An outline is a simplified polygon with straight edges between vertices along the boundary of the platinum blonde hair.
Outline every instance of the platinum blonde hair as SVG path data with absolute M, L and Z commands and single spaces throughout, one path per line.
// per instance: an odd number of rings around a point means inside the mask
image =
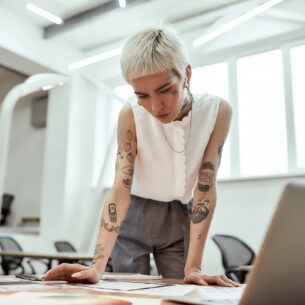
M 127 83 L 129 83 L 134 79 L 148 75 L 164 72 L 166 70 L 174 70 L 179 76 L 183 76 L 185 74 L 185 70 L 189 62 L 185 47 L 181 40 L 173 28 L 168 25 L 158 25 L 143 30 L 137 33 L 126 41 L 121 56 L 121 66 L 122 74 Z

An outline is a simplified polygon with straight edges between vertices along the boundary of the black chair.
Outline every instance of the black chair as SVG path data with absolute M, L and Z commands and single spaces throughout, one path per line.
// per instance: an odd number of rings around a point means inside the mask
M 58 252 L 77 252 L 75 248 L 70 242 L 66 241 L 55 241 L 54 244 Z M 112 271 L 111 260 L 110 258 L 109 258 L 105 271 L 110 272 Z M 91 260 L 89 261 L 77 261 L 77 263 L 89 266 L 92 262 Z M 73 263 L 73 261 L 65 260 L 59 260 L 59 264 L 62 263 Z
M 235 281 L 241 283 L 245 283 L 247 271 L 238 270 L 238 267 L 244 265 L 251 265 L 255 258 L 255 253 L 250 246 L 236 236 L 221 234 L 216 234 L 212 236 L 212 240 L 216 243 L 221 253 L 223 268 L 224 266 L 226 276 Z
M 58 252 L 76 252 L 76 250 L 72 244 L 70 242 L 66 241 L 55 241 L 54 243 L 55 247 Z M 65 263 L 73 263 L 73 261 L 69 260 L 60 260 L 59 259 L 58 264 Z
M 55 247 L 58 252 L 77 252 L 76 248 L 69 242 L 67 241 L 55 241 L 54 244 Z M 72 263 L 75 261 L 71 260 L 59 260 L 58 262 L 59 264 L 64 263 Z M 90 265 L 91 261 L 82 261 L 78 260 L 77 263 L 85 265 Z
M 5 275 L 7 275 L 11 274 L 11 273 L 19 270 L 20 271 L 15 273 L 24 273 L 25 269 L 23 265 L 24 258 L 23 257 L 1 256 L 1 266 Z M 3 251 L 22 251 L 22 249 L 18 242 L 14 239 L 10 237 L 6 237 L 2 236 L 0 238 L 0 246 Z M 30 269 L 33 274 L 35 273 L 34 269 L 30 262 L 28 261 Z
M 1 216 L 0 225 L 5 225 L 7 220 L 8 215 L 10 214 L 11 208 L 12 203 L 14 199 L 14 195 L 10 194 L 3 194 L 2 197 L 2 201 Z
M 8 275 L 13 273 L 18 274 L 25 273 L 24 261 L 24 257 L 18 257 L 8 256 L 4 255 L 6 256 L 1 256 L 1 266 L 5 275 Z M 0 246 L 1 250 L 6 251 L 18 251 L 22 252 L 23 249 L 20 245 L 14 238 L 5 236 L 0 236 Z M 47 262 L 42 259 L 37 259 L 33 258 L 26 261 L 30 269 L 32 274 L 36 274 L 35 268 L 32 264 L 33 261 L 37 261 L 44 264 L 47 268 L 48 271 L 48 262 Z

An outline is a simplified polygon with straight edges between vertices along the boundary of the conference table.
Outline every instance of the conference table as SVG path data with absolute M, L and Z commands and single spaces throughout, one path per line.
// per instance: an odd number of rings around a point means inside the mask
M 65 260 L 71 263 L 75 263 L 79 261 L 91 261 L 93 256 L 91 253 L 68 252 L 39 252 L 17 251 L 8 251 L 4 250 L 6 251 L 0 251 L 0 257 L 5 256 L 19 257 L 24 258 L 43 259 L 47 260 L 47 266 L 49 270 L 53 267 L 53 263 L 55 260 L 58 261 Z
M 205 296 L 210 293 L 215 295 L 215 289 L 219 289 L 219 293 L 223 294 L 223 288 L 214 286 L 202 287 L 195 285 L 184 284 L 182 280 L 168 279 L 161 278 L 155 279 L 145 278 L 139 279 L 137 276 L 133 279 L 107 279 L 102 280 L 97 284 L 84 284 L 62 283 L 46 283 L 30 281 L 24 282 L 25 285 L 19 285 L 21 280 L 12 276 L 0 276 L 0 303 L 7 305 L 15 305 L 19 304 L 28 305 L 88 305 L 163 305 L 171 305 L 182 304 L 173 301 L 167 295 Z M 241 293 L 240 287 L 234 288 L 226 288 L 229 296 L 232 292 L 232 298 L 236 292 Z M 123 287 L 134 284 L 138 287 L 138 289 L 117 289 L 117 287 Z M 147 284 L 153 286 L 139 288 L 139 287 Z M 8 279 L 12 282 L 5 283 Z M 113 288 L 108 288 L 113 284 Z

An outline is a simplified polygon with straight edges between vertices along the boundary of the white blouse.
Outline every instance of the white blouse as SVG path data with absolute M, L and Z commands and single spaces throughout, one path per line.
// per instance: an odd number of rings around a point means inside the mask
M 132 105 L 133 114 L 135 119 L 137 139 L 137 156 L 135 162 L 135 168 L 131 194 L 144 198 L 167 202 L 174 200 L 178 200 L 185 204 L 189 202 L 193 196 L 193 190 L 197 183 L 198 173 L 203 156 L 211 134 L 214 128 L 220 103 L 220 98 L 207 94 L 203 95 L 194 95 L 194 102 L 192 110 L 180 121 L 175 121 L 163 125 L 164 133 L 160 122 L 151 115 L 142 107 L 137 104 Z M 185 143 L 188 143 L 185 151 L 183 151 Z M 189 132 L 191 122 L 191 132 L 189 138 Z M 180 151 L 184 152 L 178 153 L 173 150 Z

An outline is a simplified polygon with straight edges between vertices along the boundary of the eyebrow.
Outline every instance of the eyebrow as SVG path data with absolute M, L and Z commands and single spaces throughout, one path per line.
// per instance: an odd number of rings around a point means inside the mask
M 157 92 L 170 85 L 171 83 L 171 81 L 168 82 L 154 90 L 154 92 Z M 169 75 L 168 79 L 170 80 L 175 76 L 177 76 L 173 73 Z M 148 95 L 145 93 L 134 91 L 135 94 L 142 95 Z
M 171 84 L 169 83 L 171 82 L 166 82 L 168 83 L 164 84 L 153 91 L 156 92 L 157 92 L 161 90 Z M 142 95 L 148 95 L 146 93 L 142 93 L 140 92 L 134 91 L 135 94 Z

